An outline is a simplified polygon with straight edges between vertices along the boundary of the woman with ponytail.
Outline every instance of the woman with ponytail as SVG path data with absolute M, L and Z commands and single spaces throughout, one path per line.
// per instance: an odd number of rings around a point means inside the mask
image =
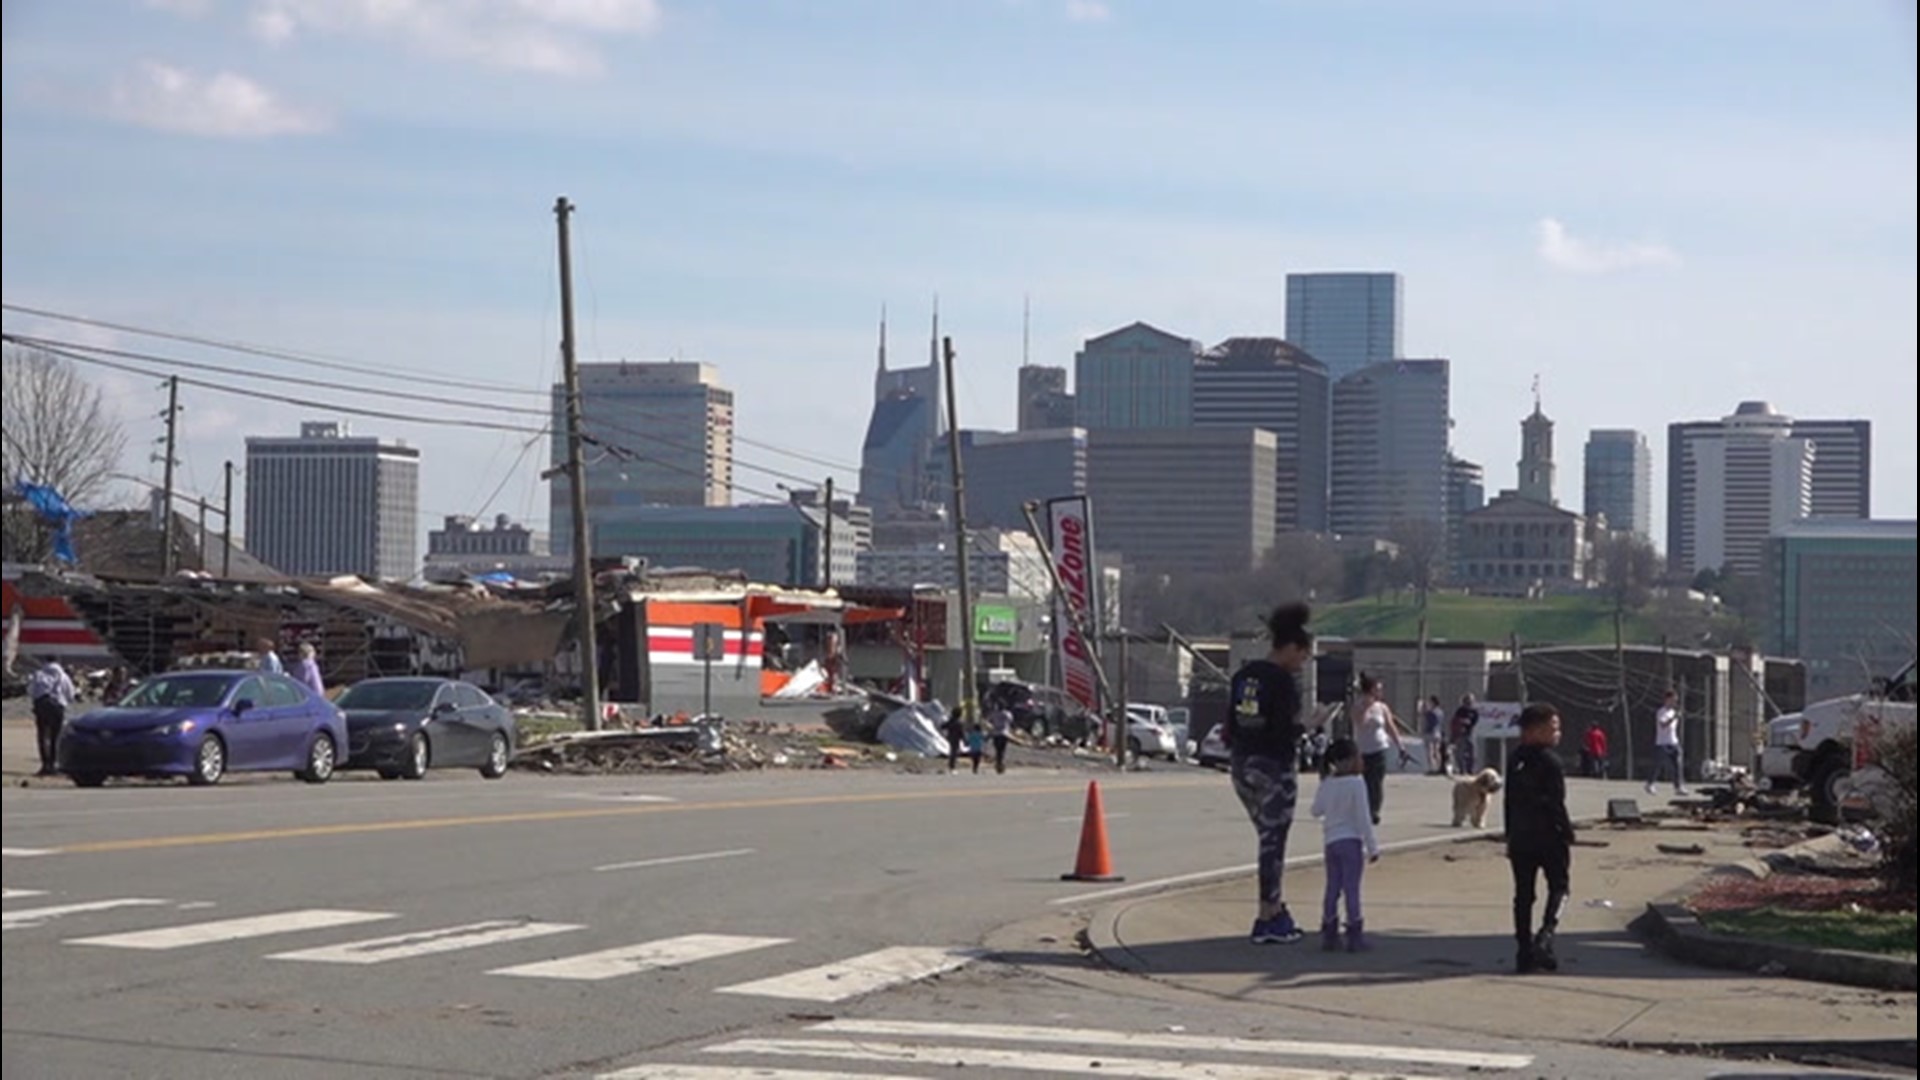
M 1271 646 L 1267 656 L 1244 665 L 1231 679 L 1231 708 L 1225 725 L 1234 788 L 1258 835 L 1259 905 L 1251 936 L 1253 944 L 1292 944 L 1304 936 L 1282 898 L 1282 871 L 1298 793 L 1297 757 L 1300 740 L 1301 689 L 1297 676 L 1311 658 L 1314 639 L 1307 626 L 1311 611 L 1304 603 L 1277 606 L 1265 622 Z

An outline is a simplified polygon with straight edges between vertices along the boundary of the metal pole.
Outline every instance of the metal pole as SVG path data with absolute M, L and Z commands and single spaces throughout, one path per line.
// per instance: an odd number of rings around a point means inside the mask
M 569 484 L 572 519 L 573 569 L 577 617 L 576 635 L 580 650 L 584 719 L 587 730 L 601 729 L 595 594 L 591 563 L 583 454 L 582 406 L 574 333 L 570 260 L 569 219 L 574 206 L 563 196 L 556 200 L 562 331 L 562 352 L 567 438 L 567 480 Z
M 233 529 L 232 507 L 234 464 L 227 460 L 224 464 L 224 478 L 223 515 L 221 575 L 223 579 L 230 579 Z
M 174 481 L 179 379 L 172 375 L 168 380 L 168 404 L 166 414 L 165 457 L 163 467 L 163 498 L 160 515 L 162 555 L 162 576 L 171 578 L 177 569 L 177 555 L 173 539 L 172 509 L 174 493 Z
M 834 479 L 829 475 L 824 482 L 824 541 L 825 552 L 823 576 L 823 587 L 829 589 L 833 588 L 834 532 Z
M 974 650 L 974 621 L 964 491 L 964 478 L 959 438 L 954 372 L 955 352 L 949 336 L 943 340 L 949 453 L 952 476 L 952 507 L 958 568 L 958 592 L 961 609 L 962 661 L 962 682 L 958 703 L 962 723 L 968 722 L 975 717 L 976 676 Z

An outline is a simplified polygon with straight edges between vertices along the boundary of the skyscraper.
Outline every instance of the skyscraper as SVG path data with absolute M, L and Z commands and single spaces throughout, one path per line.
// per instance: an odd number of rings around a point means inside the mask
M 1642 432 L 1629 429 L 1596 429 L 1591 431 L 1585 448 L 1584 471 L 1584 511 L 1588 518 L 1603 517 L 1610 532 L 1630 534 L 1644 540 L 1650 539 L 1651 519 L 1651 455 L 1647 438 Z
M 888 368 L 887 323 L 882 313 L 873 406 L 862 446 L 859 502 L 871 508 L 876 521 L 887 521 L 941 499 L 928 475 L 946 428 L 936 307 L 928 363 L 924 366 Z
M 1330 387 L 1324 365 L 1294 345 L 1276 338 L 1233 338 L 1209 350 L 1197 362 L 1193 372 L 1192 422 L 1196 428 L 1259 427 L 1275 433 L 1277 446 L 1275 510 L 1277 532 L 1300 530 L 1322 532 L 1328 528 L 1327 501 L 1330 446 L 1327 429 Z
M 250 553 L 290 577 L 354 574 L 369 578 L 407 580 L 418 574 L 419 450 L 399 442 L 385 443 L 374 437 L 351 437 L 345 425 L 329 422 L 304 422 L 299 437 L 249 437 L 246 441 L 246 534 Z
M 1728 438 L 1794 438 L 1803 442 L 1811 460 L 1806 464 L 1807 490 L 1803 503 L 1790 490 L 1777 502 L 1784 513 L 1798 502 L 1805 508 L 1797 515 L 1861 519 L 1870 515 L 1871 423 L 1866 420 L 1797 420 L 1780 414 L 1764 401 L 1743 402 L 1733 415 L 1719 420 L 1678 422 L 1668 426 L 1667 551 L 1670 566 L 1690 574 L 1702 568 L 1720 568 L 1722 563 L 1702 556 L 1701 524 L 1718 531 L 1727 513 L 1726 505 L 1710 496 L 1719 477 L 1702 477 L 1700 461 L 1704 449 L 1725 443 Z M 1764 530 L 1754 534 L 1755 521 L 1740 525 L 1739 563 L 1744 572 L 1756 572 Z M 1736 516 L 1746 518 L 1759 492 L 1739 492 L 1729 496 L 1744 508 Z M 1716 531 L 1714 553 L 1724 556 L 1724 534 Z M 1761 504 L 1772 508 L 1771 491 Z
M 1346 537 L 1387 538 L 1400 518 L 1446 525 L 1450 364 L 1445 358 L 1376 362 L 1342 378 L 1333 386 L 1329 516 L 1333 531 Z
M 586 456 L 586 487 L 590 542 L 596 556 L 634 554 L 622 548 L 621 527 L 650 507 L 730 506 L 733 483 L 734 402 L 732 392 L 721 385 L 715 366 L 698 362 L 619 362 L 581 364 L 579 370 L 583 435 L 593 443 Z M 554 555 L 572 554 L 571 492 L 566 475 L 557 474 L 550 488 L 550 522 Z M 553 387 L 553 461 L 565 462 L 568 432 L 564 384 Z
M 1461 551 L 1462 527 L 1466 514 L 1479 509 L 1486 504 L 1484 470 L 1480 464 L 1455 456 L 1450 450 L 1447 459 L 1446 491 L 1447 513 L 1447 560 L 1450 567 L 1458 560 Z
M 1792 521 L 1806 517 L 1811 504 L 1812 441 L 1793 436 L 1793 422 L 1763 402 L 1746 402 L 1716 424 L 1675 424 L 1669 429 L 1674 452 L 1668 499 L 1680 498 L 1684 519 L 1677 528 L 1671 520 L 1669 561 L 1675 570 L 1689 575 L 1701 569 L 1725 570 L 1748 575 L 1760 573 L 1768 535 Z
M 1275 436 L 1263 429 L 1241 427 L 1214 429 L 1095 429 L 1088 432 L 1087 473 L 1097 551 L 1119 551 L 1129 562 L 1166 570 L 1245 572 L 1264 558 L 1273 545 Z
M 1067 372 L 1063 367 L 1023 364 L 1018 371 L 1018 400 L 1017 429 L 1021 432 L 1072 427 L 1075 423 L 1075 398 L 1066 390 Z
M 1190 426 L 1194 362 L 1201 350 L 1198 343 L 1138 322 L 1086 341 L 1076 359 L 1075 382 L 1075 412 L 1077 425 L 1086 428 L 1177 428 Z
M 1087 432 L 1081 428 L 1069 427 L 1010 433 L 964 429 L 960 432 L 961 454 L 965 472 L 967 513 L 969 528 L 996 528 L 1017 531 L 1027 528 L 1022 508 L 1027 501 L 1082 494 L 1087 491 Z M 936 487 L 946 490 L 951 478 L 950 459 L 941 453 L 928 470 Z
M 1286 339 L 1325 365 L 1331 379 L 1336 381 L 1374 362 L 1400 358 L 1402 345 L 1402 292 L 1400 275 L 1386 272 L 1292 273 L 1286 277 Z
M 1916 620 L 1916 526 L 1913 520 L 1857 520 L 1819 518 L 1788 523 L 1768 538 L 1764 584 L 1767 601 L 1765 648 L 1771 653 L 1805 660 L 1808 701 L 1860 691 L 1871 675 L 1890 675 L 1913 656 L 1912 635 Z

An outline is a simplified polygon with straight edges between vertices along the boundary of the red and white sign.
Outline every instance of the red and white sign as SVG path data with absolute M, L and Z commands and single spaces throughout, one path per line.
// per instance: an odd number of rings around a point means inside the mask
M 1095 564 L 1090 501 L 1085 495 L 1054 498 L 1047 502 L 1049 545 L 1060 585 L 1054 637 L 1063 689 L 1069 696 L 1090 711 L 1097 712 L 1100 707 L 1095 650 L 1075 629 L 1076 624 L 1095 636 L 1099 633 L 1098 572 Z

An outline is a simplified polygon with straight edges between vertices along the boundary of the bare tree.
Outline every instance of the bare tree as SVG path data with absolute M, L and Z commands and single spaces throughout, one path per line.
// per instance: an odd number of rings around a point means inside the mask
M 82 378 L 68 362 L 41 350 L 8 344 L 0 358 L 0 428 L 4 433 L 0 472 L 9 491 L 19 480 L 51 486 L 75 506 L 82 506 L 105 492 L 125 446 L 124 429 L 108 408 L 98 387 Z M 26 506 L 9 505 L 0 520 L 5 525 L 0 544 L 8 561 L 35 562 L 46 558 L 51 548 L 51 535 Z
M 1261 599 L 1269 605 L 1297 600 L 1313 600 L 1336 593 L 1342 584 L 1344 572 L 1343 560 L 1331 542 L 1322 535 L 1305 532 L 1288 532 L 1278 535 L 1254 580 L 1254 585 L 1261 593 Z
M 1651 598 L 1653 585 L 1659 580 L 1661 569 L 1659 556 L 1648 541 L 1630 533 L 1609 533 L 1599 542 L 1595 562 L 1601 584 L 1616 613 L 1621 614 L 1637 611 L 1646 606 Z
M 1446 542 L 1445 530 L 1439 522 L 1424 518 L 1400 518 L 1391 524 L 1388 538 L 1397 548 L 1392 570 L 1397 583 L 1413 590 L 1422 605 L 1443 573 Z

